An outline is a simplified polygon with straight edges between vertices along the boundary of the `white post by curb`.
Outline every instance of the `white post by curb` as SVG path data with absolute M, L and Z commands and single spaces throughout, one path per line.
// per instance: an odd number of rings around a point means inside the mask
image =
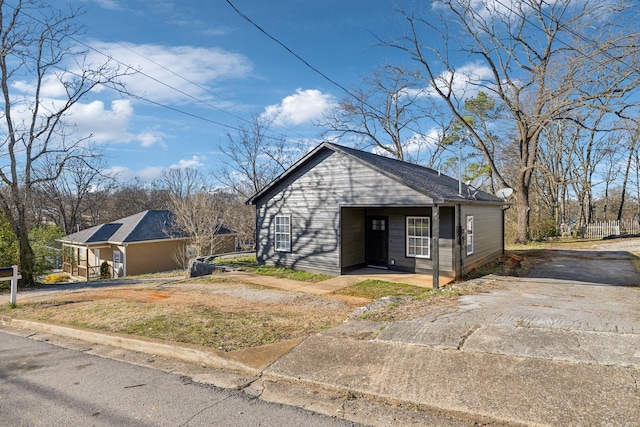
M 18 280 L 23 277 L 18 273 L 18 265 L 13 265 L 12 267 L 4 268 L 0 268 L 0 272 L 5 273 L 11 271 L 12 275 L 10 276 L 6 276 L 0 275 L 0 280 L 10 280 L 11 284 L 10 303 L 15 306 L 17 298 L 17 288 Z

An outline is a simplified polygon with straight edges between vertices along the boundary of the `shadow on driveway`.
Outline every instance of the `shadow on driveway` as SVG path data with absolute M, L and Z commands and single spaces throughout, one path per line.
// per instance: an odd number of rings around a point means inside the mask
M 572 281 L 577 284 L 582 283 L 592 285 L 635 286 L 640 285 L 640 273 L 635 269 L 632 261 L 634 256 L 626 251 L 566 250 L 554 251 L 549 260 L 533 268 L 528 277 L 533 278 L 542 278 Z

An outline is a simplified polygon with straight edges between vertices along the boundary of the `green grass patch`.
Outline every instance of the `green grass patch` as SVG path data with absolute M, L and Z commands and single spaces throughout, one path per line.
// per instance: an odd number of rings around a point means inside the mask
M 430 289 L 406 284 L 370 279 L 336 291 L 333 294 L 359 297 L 376 300 L 386 296 L 423 298 L 428 296 L 433 291 Z
M 304 272 L 282 267 L 277 267 L 257 264 L 255 255 L 247 256 L 232 258 L 222 258 L 214 261 L 215 264 L 223 265 L 237 268 L 245 271 L 267 276 L 271 276 L 280 278 L 314 283 L 329 279 L 333 276 L 323 274 Z
M 248 255 L 246 256 L 237 257 L 229 258 L 219 258 L 213 262 L 216 264 L 229 266 L 241 269 L 254 269 L 260 266 L 259 265 L 256 260 L 256 255 Z
M 428 307 L 436 304 L 445 305 L 455 303 L 460 296 L 486 292 L 496 287 L 496 285 L 488 284 L 482 284 L 478 285 L 471 285 L 459 287 L 449 287 L 439 290 L 426 290 L 422 288 L 422 293 L 415 295 L 394 295 L 402 298 L 378 308 L 370 310 L 356 318 L 359 320 L 364 320 L 388 322 L 413 319 L 423 317 Z
M 328 275 L 298 271 L 286 268 L 267 266 L 260 266 L 253 271 L 258 274 L 299 281 L 309 282 L 314 283 L 330 279 L 332 276 Z

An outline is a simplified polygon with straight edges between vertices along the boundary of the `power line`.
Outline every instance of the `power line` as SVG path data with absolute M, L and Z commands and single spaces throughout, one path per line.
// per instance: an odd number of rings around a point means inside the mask
M 366 101 L 363 97 L 359 97 L 351 91 L 333 79 L 316 67 L 312 65 L 306 60 L 274 36 L 273 36 L 236 7 L 230 0 L 225 0 L 237 14 L 273 41 L 279 45 L 300 61 L 307 67 L 322 77 L 329 82 L 343 91 L 352 98 L 368 108 L 372 111 L 384 117 L 386 113 Z M 422 135 L 422 131 L 406 127 L 415 134 Z
M 99 54 L 125 68 L 135 70 L 135 73 L 143 76 L 155 82 L 187 97 L 201 104 L 205 105 L 237 119 L 248 124 L 253 125 L 251 121 L 238 115 L 223 109 L 211 103 L 174 86 L 140 70 L 136 70 L 131 66 L 104 52 L 70 35 L 69 39 L 86 48 L 94 52 Z M 128 96 L 175 112 L 227 128 L 237 131 L 242 131 L 239 127 L 224 123 L 211 119 L 174 107 L 150 99 L 141 95 L 125 92 Z M 161 64 L 119 43 L 117 44 L 181 79 L 210 94 L 225 101 L 233 102 L 213 92 L 207 88 L 189 79 Z M 42 25 L 47 25 L 46 23 L 22 9 L 19 12 Z M 306 136 L 279 124 L 274 125 L 304 139 Z M 56 65 L 56 68 L 74 75 L 79 76 L 79 75 Z M 16 11 L 16 6 L 8 4 L 6 5 Z M 250 129 L 245 129 L 249 134 L 254 132 Z M 269 138 L 277 138 L 275 135 Z
M 351 96 L 355 98 L 357 97 L 353 94 L 345 87 L 331 78 L 320 70 L 312 65 L 302 57 L 278 39 L 269 33 L 245 14 L 238 9 L 230 0 L 225 0 L 237 14 L 273 41 L 282 47 L 299 60 L 306 66 L 325 79 Z

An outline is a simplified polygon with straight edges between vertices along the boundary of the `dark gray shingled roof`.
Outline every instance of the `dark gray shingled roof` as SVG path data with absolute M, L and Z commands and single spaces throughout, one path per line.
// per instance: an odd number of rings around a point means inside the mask
M 187 237 L 185 233 L 173 227 L 172 214 L 169 210 L 147 210 L 131 216 L 109 223 L 96 226 L 64 237 L 60 240 L 64 242 L 83 244 L 103 242 L 126 243 Z
M 438 201 L 474 201 L 503 203 L 503 200 L 498 197 L 482 191 L 477 191 L 462 183 L 462 195 L 458 194 L 459 184 L 458 180 L 426 167 L 378 155 L 332 143 L 324 142 L 284 173 L 268 186 L 247 201 L 253 204 L 284 178 L 307 161 L 321 150 L 326 149 L 342 153 L 357 160 L 361 163 L 376 170 L 394 180 L 404 185 L 430 197 Z

